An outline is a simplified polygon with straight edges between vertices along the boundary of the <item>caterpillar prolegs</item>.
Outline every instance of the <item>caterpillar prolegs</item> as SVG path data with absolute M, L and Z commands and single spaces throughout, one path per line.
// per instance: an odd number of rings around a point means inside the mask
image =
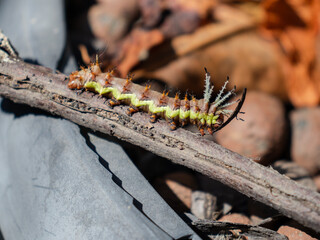
M 150 121 L 154 122 L 159 118 L 165 118 L 170 125 L 170 129 L 174 130 L 179 126 L 184 126 L 190 123 L 198 126 L 201 135 L 205 134 L 205 128 L 210 135 L 219 130 L 225 126 L 238 115 L 245 99 L 246 89 L 244 89 L 241 99 L 230 103 L 225 103 L 227 99 L 231 97 L 235 91 L 235 87 L 231 90 L 224 94 L 224 91 L 229 81 L 227 80 L 214 101 L 210 102 L 212 96 L 213 88 L 210 82 L 210 73 L 205 68 L 205 83 L 204 98 L 199 100 L 192 97 L 191 101 L 186 94 L 184 99 L 180 99 L 178 94 L 173 98 L 169 97 L 167 92 L 160 93 L 150 89 L 150 84 L 144 87 L 132 82 L 132 78 L 128 76 L 127 79 L 115 78 L 112 70 L 103 74 L 99 65 L 98 60 L 87 68 L 82 67 L 80 71 L 73 72 L 69 77 L 68 88 L 75 90 L 88 90 L 99 94 L 108 98 L 107 104 L 111 107 L 122 104 L 129 105 L 127 112 L 130 115 L 142 110 L 151 114 Z M 238 102 L 238 104 L 235 110 L 225 109 L 229 106 Z

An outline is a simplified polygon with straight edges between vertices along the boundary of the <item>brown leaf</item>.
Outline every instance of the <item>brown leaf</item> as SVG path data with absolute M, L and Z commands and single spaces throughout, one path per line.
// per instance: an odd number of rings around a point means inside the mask
M 319 56 L 316 55 L 317 39 L 319 33 L 320 5 L 319 0 L 266 0 L 263 5 L 266 14 L 263 26 L 265 33 L 271 34 L 274 38 L 278 39 L 285 54 L 284 65 L 286 73 L 286 84 L 290 100 L 296 107 L 311 106 L 319 104 L 320 100 L 320 90 L 319 75 L 315 70 L 319 65 Z
M 134 29 L 129 36 L 125 39 L 121 48 L 121 52 L 117 59 L 115 64 L 120 73 L 123 77 L 137 64 L 148 57 L 148 52 L 150 48 L 159 44 L 163 42 L 164 38 L 163 34 L 157 29 L 148 31 L 140 29 Z

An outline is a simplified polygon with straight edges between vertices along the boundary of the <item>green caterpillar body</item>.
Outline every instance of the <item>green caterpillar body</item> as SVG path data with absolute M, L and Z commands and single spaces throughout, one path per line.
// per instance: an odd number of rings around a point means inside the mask
M 123 79 L 114 77 L 112 72 L 103 73 L 100 68 L 98 62 L 89 67 L 72 73 L 69 78 L 68 88 L 80 90 L 85 89 L 94 92 L 109 99 L 108 104 L 112 107 L 116 105 L 123 104 L 129 105 L 127 113 L 130 115 L 141 110 L 151 114 L 150 122 L 155 122 L 157 118 L 165 118 L 170 124 L 170 129 L 174 130 L 179 126 L 184 126 L 189 123 L 196 124 L 203 136 L 205 127 L 210 134 L 222 128 L 238 114 L 243 103 L 246 91 L 243 92 L 242 98 L 237 107 L 234 111 L 225 108 L 235 102 L 223 104 L 234 92 L 235 88 L 223 96 L 223 91 L 226 87 L 227 81 L 214 102 L 210 102 L 213 87 L 210 87 L 210 75 L 206 70 L 206 87 L 203 99 L 198 100 L 193 97 L 190 101 L 187 96 L 181 100 L 177 94 L 174 98 L 168 97 L 168 93 L 163 92 L 162 94 L 156 91 L 150 90 L 150 85 L 145 87 L 132 83 L 131 78 Z M 224 123 L 224 116 L 230 117 Z

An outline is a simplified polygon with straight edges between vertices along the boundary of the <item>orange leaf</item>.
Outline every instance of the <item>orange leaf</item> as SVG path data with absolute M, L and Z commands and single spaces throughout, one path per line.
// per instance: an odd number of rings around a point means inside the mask
M 319 104 L 320 100 L 320 86 L 315 69 L 319 62 L 320 58 L 316 56 L 316 50 L 317 38 L 319 31 L 320 4 L 319 0 L 266 0 L 263 5 L 266 14 L 263 26 L 273 37 L 279 40 L 282 48 L 285 52 L 286 57 L 284 65 L 287 74 L 286 83 L 288 94 L 292 104 L 298 107 L 309 106 L 313 106 Z

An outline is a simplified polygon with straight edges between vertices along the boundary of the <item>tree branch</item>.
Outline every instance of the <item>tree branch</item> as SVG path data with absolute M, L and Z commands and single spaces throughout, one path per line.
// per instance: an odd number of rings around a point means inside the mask
M 22 103 L 45 110 L 70 120 L 82 126 L 111 135 L 146 149 L 175 163 L 183 165 L 219 181 L 237 190 L 242 193 L 276 209 L 285 215 L 316 231 L 320 230 L 320 194 L 303 187 L 272 169 L 259 165 L 250 159 L 230 151 L 189 131 L 180 128 L 172 133 L 167 124 L 163 121 L 150 125 L 148 114 L 138 113 L 130 117 L 125 114 L 126 105 L 109 109 L 102 99 L 87 92 L 79 95 L 67 88 L 66 76 L 60 73 L 54 73 L 51 69 L 26 63 L 19 59 L 8 51 L 4 51 L 3 42 L 0 34 L 0 96 L 8 98 L 15 102 Z
M 192 223 L 195 227 L 203 232 L 207 233 L 207 234 L 218 238 L 220 234 L 230 237 L 226 239 L 264 239 L 283 240 L 287 240 L 287 237 L 269 229 L 262 227 L 243 224 L 232 223 L 226 222 L 222 222 L 211 220 L 198 220 Z

